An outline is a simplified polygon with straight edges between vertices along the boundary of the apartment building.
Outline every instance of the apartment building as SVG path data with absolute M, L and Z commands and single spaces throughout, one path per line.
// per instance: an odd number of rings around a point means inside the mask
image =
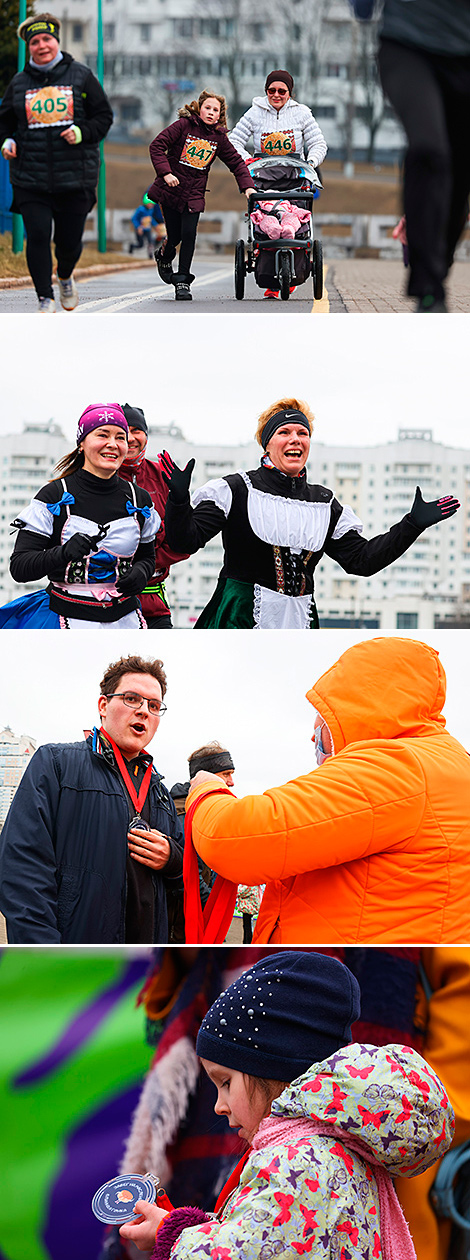
M 26 767 L 37 747 L 36 743 L 31 737 L 26 735 L 16 736 L 8 725 L 0 733 L 0 831 L 5 820 L 16 790 Z
M 102 0 L 104 60 L 104 83 L 115 112 L 114 137 L 143 136 L 154 133 L 175 117 L 180 104 L 207 87 L 227 97 L 231 125 L 251 104 L 253 97 L 262 93 L 267 72 L 283 65 L 294 75 L 296 98 L 311 106 L 327 139 L 331 156 L 368 157 L 372 124 L 378 161 L 394 160 L 403 148 L 402 132 L 389 105 L 384 103 L 374 67 L 375 25 L 354 23 L 348 0 L 294 0 L 290 8 L 281 0 L 259 0 L 255 11 L 248 0 L 208 0 L 203 11 L 194 0 L 109 0 Z M 97 44 L 97 0 L 57 0 L 55 10 L 62 20 L 62 46 L 96 70 Z

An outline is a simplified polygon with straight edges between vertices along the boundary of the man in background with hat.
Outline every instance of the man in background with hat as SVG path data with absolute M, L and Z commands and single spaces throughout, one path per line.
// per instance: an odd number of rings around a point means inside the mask
M 120 477 L 147 491 L 150 495 L 154 506 L 161 518 L 162 524 L 156 539 L 156 565 L 154 574 L 141 596 L 142 611 L 149 629 L 172 628 L 171 611 L 166 598 L 165 583 L 171 565 L 188 557 L 170 549 L 166 542 L 164 525 L 165 509 L 169 489 L 163 478 L 162 468 L 170 469 L 174 466 L 173 461 L 166 450 L 154 461 L 149 460 L 145 455 L 148 439 L 148 426 L 143 410 L 125 403 L 122 407 L 128 423 L 128 454 L 120 469 Z
M 52 284 L 51 234 L 53 223 L 60 301 L 65 310 L 74 310 L 79 300 L 72 272 L 81 254 L 85 222 L 96 200 L 95 192 L 99 174 L 99 142 L 104 139 L 113 121 L 110 104 L 100 84 L 89 68 L 60 49 L 60 20 L 49 13 L 41 13 L 21 23 L 17 33 L 27 44 L 29 59 L 23 70 L 14 76 L 7 88 L 0 109 L 0 147 L 4 158 L 9 161 L 14 197 L 12 209 L 23 216 L 27 239 L 26 257 L 38 298 L 39 313 L 54 313 L 56 309 Z

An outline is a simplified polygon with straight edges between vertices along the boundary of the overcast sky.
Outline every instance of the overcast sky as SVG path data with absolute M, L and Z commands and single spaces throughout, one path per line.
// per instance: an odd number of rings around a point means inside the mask
M 336 630 L 318 633 L 227 631 L 149 632 L 143 640 L 140 632 L 107 632 L 5 631 L 1 638 L 5 668 L 0 701 L 0 729 L 7 724 L 18 734 L 29 734 L 39 743 L 77 740 L 96 723 L 100 679 L 109 663 L 132 650 L 144 656 L 162 656 L 168 677 L 167 710 L 150 750 L 169 787 L 187 776 L 187 757 L 195 748 L 215 738 L 228 745 L 236 766 L 236 789 L 240 794 L 262 791 L 314 767 L 312 706 L 304 699 L 307 690 L 350 644 L 375 636 L 364 631 Z M 440 631 L 409 635 L 424 639 L 438 650 L 447 675 L 448 695 L 445 714 L 451 732 L 470 750 L 470 725 L 468 699 L 470 692 L 470 660 L 467 631 Z
M 38 320 L 36 315 L 0 316 L 3 370 L 1 385 L 0 433 L 21 432 L 25 420 L 44 422 L 52 418 L 61 424 L 68 439 L 74 437 L 78 415 L 91 402 L 126 401 L 143 407 L 150 423 L 178 423 L 187 438 L 201 442 L 244 442 L 252 439 L 257 415 L 272 401 L 283 395 L 306 398 L 316 415 L 315 436 L 319 442 L 368 444 L 396 438 L 399 427 L 431 427 L 436 440 L 470 448 L 467 321 L 457 316 L 436 316 L 428 321 L 409 315 L 332 317 L 312 316 L 205 315 L 196 317 L 186 310 L 181 316 L 147 315 L 73 316 L 55 321 Z

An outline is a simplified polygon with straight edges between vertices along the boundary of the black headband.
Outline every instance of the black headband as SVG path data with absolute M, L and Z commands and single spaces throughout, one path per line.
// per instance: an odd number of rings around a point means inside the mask
M 50 20 L 39 19 L 32 22 L 21 31 L 21 36 L 28 44 L 30 40 L 34 35 L 43 33 L 52 36 L 59 41 L 60 24 Z
M 189 771 L 191 780 L 199 770 L 203 770 L 207 772 L 216 774 L 222 771 L 234 771 L 235 767 L 230 753 L 226 750 L 219 752 L 215 752 L 208 755 L 204 755 L 195 756 L 189 759 Z
M 284 410 L 276 413 L 268 420 L 261 433 L 261 444 L 265 450 L 274 432 L 286 423 L 295 423 L 300 424 L 307 429 L 310 436 L 310 428 L 309 423 L 304 413 L 294 410 Z

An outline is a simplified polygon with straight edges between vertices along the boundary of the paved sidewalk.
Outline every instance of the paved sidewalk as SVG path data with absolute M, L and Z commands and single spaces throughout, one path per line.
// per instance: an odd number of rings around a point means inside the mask
M 409 313 L 414 311 L 415 301 L 405 295 L 407 272 L 400 261 L 393 261 L 369 259 L 333 259 L 328 261 L 328 274 L 327 285 L 329 290 L 336 290 L 347 313 Z M 470 312 L 470 263 L 458 262 L 453 267 L 447 291 L 449 312 Z M 331 310 L 336 306 L 330 302 Z

